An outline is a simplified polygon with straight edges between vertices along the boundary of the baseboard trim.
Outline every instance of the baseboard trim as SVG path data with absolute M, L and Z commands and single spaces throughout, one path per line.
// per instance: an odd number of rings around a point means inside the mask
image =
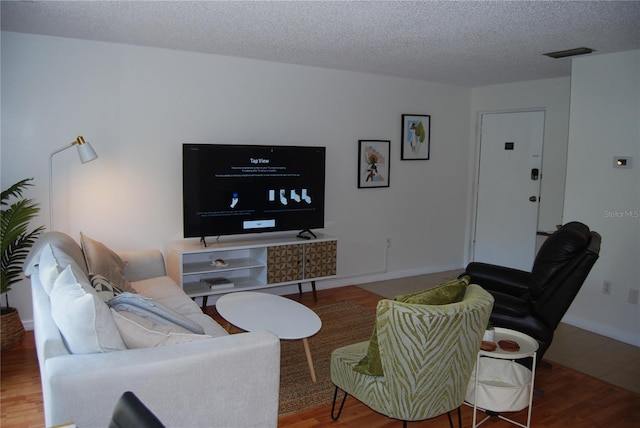
M 381 281 L 390 280 L 428 274 L 438 273 L 443 272 L 460 269 L 464 269 L 464 265 L 460 264 L 454 264 L 450 265 L 445 265 L 389 272 L 375 272 L 361 275 L 345 276 L 322 281 L 322 288 L 333 288 L 351 285 L 357 285 Z
M 614 329 L 607 326 L 570 315 L 565 315 L 562 320 L 563 323 L 576 327 L 622 342 L 635 346 L 640 347 L 640 336 L 635 336 L 631 334 Z

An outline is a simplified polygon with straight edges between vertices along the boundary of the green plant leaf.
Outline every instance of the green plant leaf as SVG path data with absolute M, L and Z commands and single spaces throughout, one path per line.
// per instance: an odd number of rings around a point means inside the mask
M 22 192 L 28 187 L 33 185 L 29 182 L 33 179 L 29 178 L 18 182 L 1 192 L 1 203 L 3 207 L 0 220 L 0 247 L 1 253 L 0 262 L 1 274 L 0 293 L 6 293 L 11 290 L 11 285 L 21 280 L 23 263 L 36 240 L 44 229 L 44 225 L 28 231 L 29 222 L 40 213 L 38 204 L 33 199 L 19 199 L 9 205 L 10 198 L 22 198 Z

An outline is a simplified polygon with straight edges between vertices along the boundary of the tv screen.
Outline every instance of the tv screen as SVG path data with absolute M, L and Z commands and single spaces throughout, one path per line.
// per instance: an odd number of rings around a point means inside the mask
M 325 167 L 325 147 L 206 144 L 183 144 L 183 232 L 185 238 L 296 230 L 300 231 L 324 227 Z

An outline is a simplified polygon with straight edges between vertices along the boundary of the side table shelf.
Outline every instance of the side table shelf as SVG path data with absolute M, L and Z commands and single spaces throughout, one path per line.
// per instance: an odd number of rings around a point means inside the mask
M 519 351 L 509 352 L 498 347 L 494 352 L 479 350 L 474 371 L 468 387 L 465 399 L 465 403 L 473 407 L 473 428 L 478 427 L 492 416 L 496 416 L 501 419 L 523 428 L 530 428 L 535 376 L 536 358 L 538 343 L 528 335 L 512 330 L 495 327 L 495 342 L 497 343 L 501 340 L 511 340 L 518 343 L 520 347 Z M 500 412 L 515 412 L 528 408 L 526 425 L 508 418 Z M 529 358 L 532 360 L 531 370 L 515 361 Z M 477 410 L 485 411 L 489 414 L 477 423 Z

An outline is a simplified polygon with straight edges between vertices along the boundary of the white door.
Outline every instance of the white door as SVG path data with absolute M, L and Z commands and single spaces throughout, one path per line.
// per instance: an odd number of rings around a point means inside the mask
M 474 261 L 490 263 L 530 271 L 535 257 L 541 171 L 541 165 L 544 129 L 544 111 L 527 111 L 525 112 L 491 113 L 481 114 L 481 128 L 477 194 L 477 202 L 473 256 Z

